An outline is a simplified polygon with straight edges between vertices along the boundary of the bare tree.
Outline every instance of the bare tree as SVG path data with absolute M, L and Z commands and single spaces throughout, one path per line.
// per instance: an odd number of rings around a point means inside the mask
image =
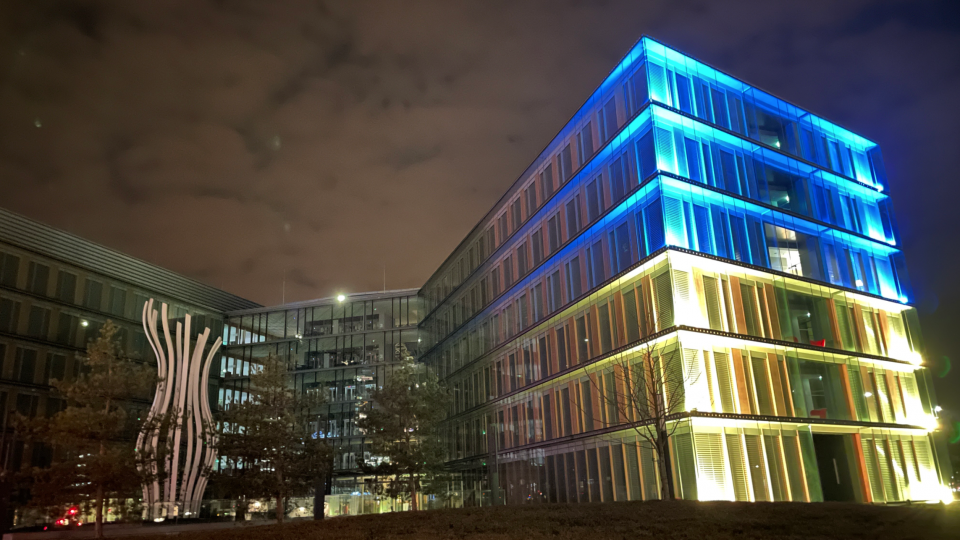
M 583 368 L 599 398 L 598 402 L 603 409 L 598 419 L 602 427 L 619 426 L 630 426 L 641 440 L 646 442 L 653 450 L 660 479 L 660 497 L 664 500 L 673 499 L 675 495 L 669 449 L 669 441 L 681 423 L 676 421 L 686 410 L 686 388 L 698 382 L 700 371 L 694 364 L 684 366 L 684 357 L 677 343 L 652 343 L 648 342 L 635 351 L 616 355 L 601 370 L 591 370 L 591 364 L 585 364 Z

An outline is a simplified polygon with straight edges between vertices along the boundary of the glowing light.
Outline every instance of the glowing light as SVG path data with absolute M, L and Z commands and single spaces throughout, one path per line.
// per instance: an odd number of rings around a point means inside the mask
M 907 361 L 914 365 L 919 366 L 923 364 L 923 359 L 919 352 L 913 351 L 907 354 Z
M 941 500 L 942 504 L 951 504 L 955 499 L 953 494 L 953 490 L 949 486 L 945 485 L 940 485 L 939 488 Z
M 89 325 L 88 321 L 84 320 L 80 322 L 82 327 L 87 327 Z
M 345 295 L 341 294 L 340 293 L 337 297 L 337 299 L 340 303 L 341 302 L 345 301 L 346 297 Z
M 936 431 L 939 427 L 937 419 L 931 415 L 924 415 L 920 420 L 919 425 L 925 429 L 929 432 Z
M 900 296 L 899 299 L 900 302 L 905 304 L 908 302 L 908 298 L 905 296 Z
M 935 413 L 939 413 L 942 411 L 942 407 L 938 405 L 934 407 L 934 411 Z

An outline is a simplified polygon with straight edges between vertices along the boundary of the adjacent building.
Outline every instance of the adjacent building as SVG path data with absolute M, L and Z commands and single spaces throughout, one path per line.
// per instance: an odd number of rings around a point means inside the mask
M 171 305 L 171 319 L 182 319 L 187 312 L 193 316 L 194 336 L 208 325 L 216 337 L 221 334 L 225 311 L 257 307 L 255 303 L 198 282 L 162 268 L 7 211 L 0 209 L 0 423 L 3 441 L 0 462 L 4 470 L 15 471 L 32 465 L 39 466 L 51 458 L 49 449 L 40 445 L 26 446 L 13 429 L 9 416 L 16 412 L 28 417 L 55 414 L 64 404 L 51 385 L 51 381 L 69 379 L 77 375 L 88 340 L 95 338 L 107 319 L 119 325 L 122 353 L 146 361 L 155 361 L 144 334 L 141 316 L 146 299 L 153 298 Z M 142 412 L 149 410 L 150 402 L 143 402 L 138 409 Z
M 315 436 L 328 440 L 334 451 L 333 476 L 327 501 L 329 516 L 399 510 L 404 509 L 396 500 L 377 496 L 376 485 L 384 480 L 364 476 L 358 468 L 357 457 L 371 458 L 366 439 L 355 424 L 363 404 L 368 401 L 374 388 L 381 386 L 397 366 L 416 357 L 420 346 L 417 328 L 421 315 L 420 301 L 416 288 L 345 295 L 273 307 L 230 311 L 225 315 L 224 346 L 219 371 L 221 382 L 218 398 L 220 407 L 246 399 L 251 366 L 256 367 L 270 354 L 285 358 L 292 371 L 291 382 L 298 392 L 320 394 L 325 400 L 314 420 Z M 312 515 L 312 501 L 304 501 L 304 507 L 303 515 Z
M 662 375 L 678 405 L 669 412 L 669 475 L 678 497 L 703 500 L 788 501 L 848 500 L 874 503 L 941 499 L 946 457 L 929 433 L 936 424 L 930 377 L 918 353 L 922 347 L 877 144 L 652 40 L 643 37 L 421 289 L 424 305 L 422 359 L 445 380 L 456 398 L 446 431 L 450 465 L 463 475 L 463 500 L 481 503 L 592 502 L 659 498 L 662 483 L 652 447 L 640 433 L 647 412 L 623 403 L 625 372 Z

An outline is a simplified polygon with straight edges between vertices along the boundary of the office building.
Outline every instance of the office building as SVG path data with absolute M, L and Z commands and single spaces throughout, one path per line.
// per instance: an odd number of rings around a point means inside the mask
M 383 384 L 397 366 L 416 357 L 419 345 L 417 326 L 420 319 L 420 300 L 415 289 L 352 294 L 273 307 L 231 311 L 226 314 L 225 341 L 219 372 L 221 380 L 217 401 L 221 409 L 228 404 L 246 399 L 251 367 L 255 368 L 270 354 L 285 358 L 292 371 L 292 383 L 298 392 L 320 394 L 325 401 L 313 419 L 316 436 L 326 439 L 333 448 L 333 476 L 327 501 L 329 516 L 400 510 L 405 509 L 400 501 L 377 495 L 376 485 L 385 481 L 360 474 L 357 457 L 371 458 L 366 439 L 355 424 L 361 407 L 368 400 L 374 388 Z M 301 514 L 312 515 L 312 500 L 303 500 Z
M 56 414 L 65 404 L 51 386 L 51 380 L 66 380 L 78 374 L 88 341 L 95 338 L 106 319 L 118 325 L 122 354 L 153 363 L 153 354 L 144 335 L 141 315 L 146 299 L 153 298 L 171 305 L 171 319 L 182 319 L 187 312 L 194 316 L 193 336 L 209 325 L 215 341 L 222 331 L 224 311 L 257 307 L 255 303 L 187 278 L 165 269 L 4 210 L 0 210 L 0 416 L 4 441 L 0 461 L 5 470 L 16 471 L 28 466 L 41 466 L 51 458 L 50 449 L 40 445 L 26 445 L 13 429 L 10 416 L 14 411 L 28 417 Z M 150 402 L 139 403 L 139 412 L 148 411 Z
M 464 500 L 493 503 L 617 501 L 660 498 L 665 469 L 678 497 L 703 500 L 782 501 L 848 500 L 874 503 L 941 499 L 945 452 L 929 434 L 936 424 L 930 376 L 918 353 L 922 348 L 879 149 L 874 142 L 645 37 L 635 46 L 421 289 L 424 302 L 422 359 L 446 381 L 456 400 L 446 428 L 450 466 L 463 475 Z M 642 378 L 665 380 L 669 432 L 668 467 L 661 469 L 645 432 L 650 410 L 622 400 Z

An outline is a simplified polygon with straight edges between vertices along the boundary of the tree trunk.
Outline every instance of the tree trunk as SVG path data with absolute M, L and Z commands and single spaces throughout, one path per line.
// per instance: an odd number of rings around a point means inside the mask
M 283 523 L 285 515 L 285 506 L 283 502 L 283 498 L 282 494 L 278 492 L 276 495 L 276 511 L 277 523 Z
M 103 483 L 101 478 L 96 491 L 95 538 L 103 538 L 103 517 L 104 495 Z M 105 446 L 101 439 L 99 446 L 99 453 L 101 461 L 102 462 L 105 451 Z M 105 410 L 104 409 L 105 414 L 109 414 L 112 400 L 108 397 L 106 401 Z
M 410 485 L 409 485 L 411 493 L 411 507 L 413 511 L 419 511 L 419 506 L 418 495 L 416 483 L 416 477 L 413 473 L 410 476 Z
M 104 491 L 102 485 L 97 486 L 95 504 L 95 538 L 104 538 L 103 529 L 103 517 Z
M 324 512 L 327 476 L 327 472 L 318 476 L 315 487 L 314 498 L 313 520 L 322 520 L 326 517 Z
M 656 443 L 656 449 L 660 463 L 661 489 L 661 500 L 673 500 L 675 497 L 670 460 L 668 441 L 668 436 L 665 431 L 661 431 L 658 435 L 658 439 Z
M 247 502 L 245 498 L 242 498 L 237 501 L 237 504 L 235 514 L 235 521 L 245 521 L 245 517 L 247 506 Z

